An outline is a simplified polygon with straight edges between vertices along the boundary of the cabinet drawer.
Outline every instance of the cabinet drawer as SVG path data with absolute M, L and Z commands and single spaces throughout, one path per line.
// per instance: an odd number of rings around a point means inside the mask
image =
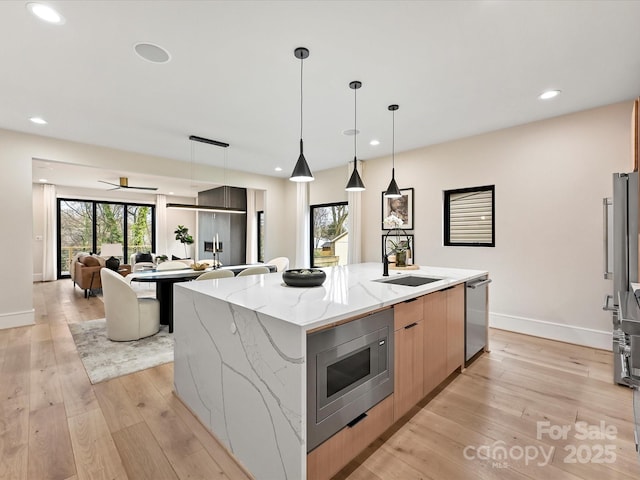
M 393 424 L 394 398 L 392 394 L 370 409 L 366 417 L 352 427 L 345 427 L 307 455 L 307 480 L 328 480 L 336 474 L 363 450 L 383 433 L 388 428 Z
M 423 297 L 419 297 L 411 300 L 394 305 L 394 330 L 397 330 L 413 323 L 420 322 L 423 318 Z

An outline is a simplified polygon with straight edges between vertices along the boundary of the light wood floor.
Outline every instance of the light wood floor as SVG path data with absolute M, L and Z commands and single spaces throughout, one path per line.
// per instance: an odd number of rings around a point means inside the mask
M 633 440 L 632 396 L 629 390 L 611 384 L 611 353 L 499 331 L 492 331 L 492 353 L 486 354 L 406 417 L 408 422 L 386 433 L 335 478 L 339 480 L 484 479 L 590 479 L 640 479 L 640 469 Z M 103 303 L 97 298 L 84 299 L 81 290 L 72 288 L 70 280 L 54 282 L 33 284 L 37 325 L 0 331 L 0 479 L 60 480 L 71 479 L 213 479 L 244 480 L 248 479 L 216 442 L 172 394 L 172 363 L 91 386 L 66 324 L 104 317 Z M 574 422 L 617 429 L 611 439 L 577 440 Z M 570 426 L 567 439 L 552 440 L 546 432 L 537 439 L 537 421 L 548 422 L 548 427 Z M 536 466 L 541 457 L 527 463 L 524 458 L 517 459 L 519 452 L 548 452 L 551 447 L 555 449 L 548 465 Z M 497 446 L 506 447 L 507 457 L 502 463 L 482 457 L 482 453 L 497 451 Z

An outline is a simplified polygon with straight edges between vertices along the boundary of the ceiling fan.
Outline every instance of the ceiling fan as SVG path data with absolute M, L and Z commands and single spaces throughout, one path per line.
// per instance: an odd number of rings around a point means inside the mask
M 146 190 L 150 190 L 154 191 L 158 189 L 157 187 L 151 187 L 129 186 L 128 184 L 128 177 L 119 177 L 119 184 L 112 183 L 107 181 L 99 180 L 97 181 L 116 187 L 110 190 L 121 189 L 131 189 Z

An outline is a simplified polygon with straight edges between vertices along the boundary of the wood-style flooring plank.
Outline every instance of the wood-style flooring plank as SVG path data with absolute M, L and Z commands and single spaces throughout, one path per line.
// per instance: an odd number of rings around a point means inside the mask
M 29 396 L 25 396 L 0 401 L 0 480 L 20 480 L 27 479 L 29 432 Z
M 163 397 L 155 388 L 149 378 L 147 370 L 125 376 L 120 379 L 124 388 L 161 447 L 167 457 L 173 465 L 180 464 L 187 457 L 198 451 L 203 449 L 202 444 L 168 404 Z
M 117 378 L 94 385 L 93 389 L 110 430 L 112 433 L 123 429 L 129 426 L 137 424 L 143 421 L 143 420 L 135 404 L 128 395 L 121 382 L 121 378 Z
M 127 474 L 130 479 L 141 480 L 179 480 L 177 476 L 146 423 L 142 422 L 122 429 L 112 434 Z
M 33 341 L 31 345 L 31 362 L 30 385 L 30 410 L 36 410 L 44 407 L 63 403 L 63 397 L 60 385 L 53 345 L 49 335 L 49 340 L 39 341 Z
M 75 465 L 64 405 L 58 404 L 30 412 L 29 421 L 29 450 L 28 475 L 29 479 L 48 480 L 64 479 L 76 474 Z
M 68 419 L 69 428 L 78 477 L 80 480 L 101 478 L 110 479 L 124 479 L 128 478 L 123 466 L 121 459 L 101 410 L 97 409 Z

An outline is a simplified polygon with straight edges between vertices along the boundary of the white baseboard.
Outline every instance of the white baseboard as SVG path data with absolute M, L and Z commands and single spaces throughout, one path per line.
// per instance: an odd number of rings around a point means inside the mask
M 36 273 L 38 274 L 33 274 L 33 282 L 42 282 L 43 280 L 43 274 L 41 273 Z
M 35 312 L 33 309 L 28 311 L 0 314 L 0 329 L 13 328 L 22 326 L 35 325 Z
M 603 331 L 581 327 L 573 325 L 562 324 L 534 319 L 489 312 L 489 323 L 490 327 L 506 330 L 529 335 L 585 346 L 606 350 L 611 350 L 612 346 L 612 331 Z

